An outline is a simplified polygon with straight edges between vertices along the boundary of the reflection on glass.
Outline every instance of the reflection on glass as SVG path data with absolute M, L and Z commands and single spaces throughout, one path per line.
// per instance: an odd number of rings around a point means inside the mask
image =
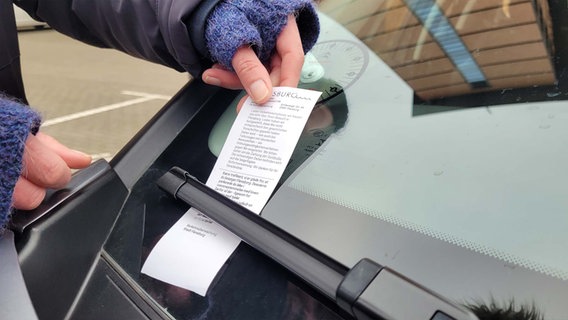
M 360 39 L 412 87 L 419 101 L 424 103 L 430 101 L 435 104 L 447 104 L 443 100 L 449 97 L 506 90 L 517 88 L 550 87 L 556 84 L 557 78 L 553 59 L 557 50 L 554 43 L 553 26 L 548 0 L 505 0 L 483 1 L 471 0 L 433 1 L 399 0 L 371 1 L 357 0 L 353 1 L 327 0 L 320 3 L 320 9 L 345 27 Z M 457 105 L 471 105 L 471 101 L 463 101 Z M 456 105 L 455 98 L 452 103 Z
M 344 90 L 349 102 L 349 120 L 335 138 L 328 141 L 289 177 L 262 214 L 346 264 L 365 255 L 405 271 L 417 280 L 457 301 L 486 300 L 493 294 L 496 302 L 475 309 L 485 315 L 498 313 L 498 318 L 541 319 L 546 315 L 555 318 L 568 313 L 564 301 L 568 301 L 568 259 L 566 254 L 568 220 L 565 182 L 568 178 L 564 168 L 568 158 L 568 108 L 564 100 L 568 98 L 566 63 L 566 31 L 568 11 L 564 3 L 532 0 L 322 0 L 320 4 L 324 29 L 320 40 L 323 56 L 337 55 L 331 64 L 324 58 L 326 73 L 331 74 L 344 67 L 348 52 L 327 44 L 353 42 L 352 48 L 362 47 L 371 53 L 363 71 Z M 483 77 L 471 77 L 473 64 Z M 428 271 L 421 267 L 423 261 L 434 267 Z M 488 269 L 463 271 L 478 265 Z M 443 283 L 447 276 L 456 282 Z M 450 264 L 460 265 L 456 271 Z M 515 304 L 508 304 L 512 296 Z
M 481 303 L 474 303 L 466 305 L 480 320 L 543 320 L 545 319 L 541 312 L 533 305 L 528 306 L 524 305 L 519 306 L 513 301 L 502 304 L 492 300 L 489 304 Z
M 141 275 L 140 284 L 155 301 L 167 309 L 168 313 L 178 319 L 190 319 L 241 320 L 258 319 L 291 320 L 315 320 L 319 319 L 340 320 L 339 316 L 301 288 L 282 272 L 276 264 L 260 254 L 246 244 L 240 244 L 234 254 L 227 262 L 205 297 L 196 294 L 190 291 Z
M 474 310 L 481 319 L 528 319 L 558 318 L 568 314 L 568 260 L 566 250 L 568 221 L 566 189 L 568 154 L 568 109 L 563 100 L 567 98 L 564 42 L 568 10 L 563 3 L 540 0 L 424 0 L 420 9 L 413 0 L 320 0 L 322 31 L 320 41 L 308 56 L 300 87 L 324 92 L 308 122 L 281 180 L 282 184 L 262 215 L 345 265 L 366 256 L 400 271 L 431 289 Z M 308 319 L 329 318 L 327 309 L 284 277 L 267 276 L 262 283 L 240 276 L 244 265 L 253 268 L 261 277 L 272 268 L 269 260 L 257 260 L 244 246 L 221 273 L 214 290 L 206 299 L 142 276 L 143 287 L 170 312 L 180 318 L 228 318 L 230 304 L 245 318 Z M 206 113 L 172 145 L 169 155 L 203 181 L 208 176 L 236 115 L 238 97 L 211 117 Z M 175 221 L 170 207 L 152 206 L 151 201 L 165 206 L 164 198 L 149 199 L 146 193 L 140 196 L 148 209 L 143 247 L 147 249 Z M 485 80 L 469 80 L 463 64 L 476 64 Z M 473 61 L 465 62 L 451 53 L 466 49 Z M 139 185 L 148 188 L 158 178 L 153 176 Z M 456 38 L 442 34 L 450 26 Z M 136 264 L 131 274 L 139 272 Z M 245 286 L 255 281 L 251 290 Z M 485 108 L 455 108 L 477 106 Z
M 311 114 L 293 152 L 290 160 L 282 176 L 280 181 L 284 181 L 310 157 L 317 149 L 321 147 L 332 134 L 337 132 L 344 127 L 347 121 L 349 112 L 345 95 L 341 88 L 340 92 L 332 98 L 317 104 Z M 316 90 L 320 87 L 328 87 L 328 83 L 333 81 L 325 78 L 315 83 L 309 85 L 309 87 Z M 308 85 L 300 84 L 300 87 L 308 87 Z

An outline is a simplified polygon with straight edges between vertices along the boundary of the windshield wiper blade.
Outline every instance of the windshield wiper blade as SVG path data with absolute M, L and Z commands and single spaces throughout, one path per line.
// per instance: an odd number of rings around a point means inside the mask
M 351 270 L 251 211 L 243 207 L 203 184 L 181 168 L 174 167 L 156 181 L 158 186 L 167 193 L 200 211 L 239 237 L 248 244 L 278 263 L 324 295 L 331 301 L 335 301 L 340 308 L 356 319 L 453 320 L 473 320 L 477 318 L 469 311 L 400 274 L 367 258 L 361 259 Z

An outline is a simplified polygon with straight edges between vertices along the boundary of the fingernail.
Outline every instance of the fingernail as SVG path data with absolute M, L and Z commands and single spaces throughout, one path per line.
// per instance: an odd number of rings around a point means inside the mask
M 206 78 L 205 76 L 204 82 L 211 85 L 219 86 L 221 85 L 221 81 L 217 78 L 209 76 L 207 76 Z
M 81 151 L 79 151 L 74 149 L 70 150 L 78 155 L 85 157 L 87 157 L 91 158 L 91 155 L 88 154 Z
M 253 101 L 257 102 L 261 101 L 266 98 L 269 93 L 268 87 L 266 85 L 263 80 L 258 80 L 254 82 L 253 82 L 250 87 L 250 94 L 253 100 Z

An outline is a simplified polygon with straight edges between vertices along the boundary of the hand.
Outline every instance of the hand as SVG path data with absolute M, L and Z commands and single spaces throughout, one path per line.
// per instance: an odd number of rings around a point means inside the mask
M 203 74 L 202 78 L 205 83 L 231 89 L 245 89 L 255 103 L 262 104 L 266 103 L 271 97 L 273 86 L 284 86 L 297 87 L 304 59 L 304 54 L 300 36 L 294 15 L 292 15 L 288 17 L 288 22 L 278 37 L 276 45 L 276 51 L 271 60 L 269 67 L 265 67 L 259 60 L 254 51 L 249 46 L 239 48 L 232 59 L 232 65 L 235 71 L 234 73 L 225 69 L 218 64 L 207 70 Z M 239 104 L 238 110 L 246 98 L 246 97 Z
M 71 179 L 71 169 L 79 169 L 88 166 L 91 162 L 90 156 L 74 150 L 69 149 L 51 137 L 42 133 L 35 135 L 29 135 L 26 141 L 23 157 L 23 168 L 22 173 L 16 184 L 13 195 L 13 206 L 18 209 L 29 210 L 36 208 L 43 200 L 45 196 L 47 188 L 60 188 L 65 186 Z

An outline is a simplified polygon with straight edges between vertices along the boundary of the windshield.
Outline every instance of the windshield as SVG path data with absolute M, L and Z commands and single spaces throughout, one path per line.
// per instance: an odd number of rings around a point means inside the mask
M 319 0 L 321 34 L 317 44 L 306 56 L 299 87 L 322 92 L 274 194 L 260 215 L 348 268 L 367 257 L 460 304 L 471 307 L 521 310 L 550 319 L 564 319 L 568 313 L 568 199 L 566 190 L 568 154 L 568 113 L 565 48 L 568 7 L 556 1 L 484 0 Z M 320 304 L 306 285 L 243 243 L 221 272 L 209 295 L 204 298 L 140 274 L 140 264 L 161 237 L 188 208 L 166 196 L 155 187 L 155 180 L 173 166 L 179 166 L 203 182 L 207 180 L 236 116 L 236 106 L 243 93 L 226 90 L 211 97 L 135 184 L 104 250 L 171 316 L 181 318 L 198 318 L 207 314 L 231 314 L 234 319 L 320 319 L 339 318 L 332 302 Z M 183 92 L 173 104 L 196 108 Z
M 322 91 L 323 95 L 304 131 L 278 190 L 262 215 L 347 265 L 352 265 L 364 256 L 391 266 L 432 289 L 463 302 L 481 301 L 532 306 L 551 318 L 565 317 L 564 302 L 568 297 L 568 201 L 565 184 L 568 179 L 568 108 L 565 76 L 564 27 L 551 13 L 567 10 L 559 4 L 551 8 L 547 1 L 369 1 L 325 0 L 320 3 L 322 31 L 319 42 L 307 56 L 300 87 Z M 221 147 L 218 126 L 210 137 L 210 149 L 216 154 Z
M 560 254 L 568 243 L 568 234 L 563 230 L 568 224 L 568 200 L 563 187 L 568 171 L 563 169 L 568 157 L 567 147 L 568 137 L 568 105 L 565 101 L 545 102 L 527 102 L 525 97 L 544 90 L 551 97 L 557 89 L 547 36 L 541 26 L 548 20 L 539 21 L 538 3 L 526 2 L 515 5 L 484 8 L 471 3 L 464 7 L 465 13 L 456 12 L 455 5 L 418 7 L 418 2 L 409 1 L 397 7 L 378 8 L 381 12 L 358 17 L 346 8 L 330 10 L 330 15 L 364 41 L 359 41 L 346 32 L 341 36 L 338 23 L 322 15 L 323 30 L 335 30 L 325 34 L 312 52 L 328 69 L 343 69 L 342 80 L 347 87 L 343 102 L 349 105 L 347 123 L 287 185 L 376 217 L 476 250 L 568 280 L 568 255 Z M 503 53 L 511 45 L 513 34 L 523 46 L 528 42 L 542 49 L 529 59 L 526 50 L 515 49 L 523 54 L 520 59 L 512 55 L 501 56 L 501 62 L 478 60 L 490 46 Z M 416 115 L 415 110 L 442 105 L 456 109 L 462 104 L 483 106 L 451 112 Z M 496 90 L 501 94 L 514 90 L 517 102 L 504 104 L 502 99 L 494 101 L 484 92 Z M 537 40 L 525 38 L 525 32 L 516 31 L 522 27 L 535 28 L 542 37 Z M 445 33 L 449 48 L 436 40 L 437 30 Z M 496 43 L 494 33 L 507 35 L 507 43 Z M 468 40 L 459 37 L 460 32 L 479 39 L 467 46 Z M 438 54 L 423 53 L 426 44 L 437 48 Z M 452 53 L 464 49 L 456 55 L 467 61 L 452 61 Z M 348 62 L 356 59 L 361 62 L 356 71 Z M 359 72 L 358 78 L 347 76 L 349 72 Z M 479 20 L 491 16 L 491 24 Z M 373 51 L 367 56 L 364 43 Z M 468 72 L 478 78 L 467 80 Z M 443 18 L 444 8 L 449 19 Z M 543 242 L 543 234 L 550 240 Z

